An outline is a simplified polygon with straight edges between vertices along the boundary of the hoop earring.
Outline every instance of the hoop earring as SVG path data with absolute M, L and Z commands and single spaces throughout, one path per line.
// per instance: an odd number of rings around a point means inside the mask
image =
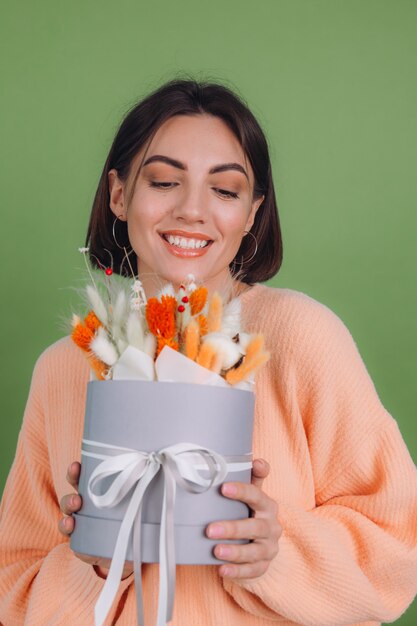
M 118 243 L 115 232 L 115 226 L 117 221 L 120 220 L 120 216 L 116 216 L 113 223 L 112 230 L 113 239 L 116 245 L 119 249 L 123 249 L 125 252 L 126 254 L 126 250 L 125 246 L 122 246 Z
M 130 247 L 129 253 L 128 251 L 127 253 L 126 247 L 119 244 L 116 237 L 115 230 L 115 226 L 118 219 L 120 219 L 120 216 L 116 216 L 113 223 L 112 229 L 113 239 L 115 243 L 118 248 L 124 251 L 124 257 L 122 261 L 121 267 L 121 269 L 125 260 L 126 260 L 128 264 L 131 274 L 135 280 L 136 276 L 133 270 L 132 266 L 130 262 L 129 255 L 133 253 L 133 249 L 129 243 Z
M 255 256 L 257 252 L 258 248 L 258 244 L 257 239 L 255 235 L 249 231 L 243 231 L 247 234 L 251 235 L 255 241 L 255 250 L 252 255 L 249 259 L 243 260 L 243 256 L 242 259 L 241 264 L 242 266 L 246 263 L 250 262 Z
M 249 231 L 243 231 L 247 234 L 250 234 L 254 238 L 255 242 L 255 250 L 249 259 L 244 260 L 242 255 L 240 262 L 235 258 L 232 263 L 230 270 L 232 275 L 235 279 L 242 280 L 247 275 L 243 270 L 243 266 L 248 263 L 253 259 L 257 252 L 258 248 L 258 243 L 255 235 Z M 237 266 L 239 263 L 239 268 L 237 271 Z

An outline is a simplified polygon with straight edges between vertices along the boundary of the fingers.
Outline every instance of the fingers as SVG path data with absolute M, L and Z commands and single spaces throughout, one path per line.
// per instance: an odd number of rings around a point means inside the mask
M 261 488 L 263 483 L 264 479 L 268 476 L 270 469 L 268 462 L 263 459 L 256 459 L 253 461 L 252 474 L 252 478 L 251 482 L 258 487 Z
M 67 480 L 72 487 L 77 488 L 78 488 L 78 484 L 81 466 L 79 462 L 72 462 L 68 468 L 67 473 Z
M 74 528 L 74 519 L 71 517 L 67 517 L 61 519 L 58 524 L 58 528 L 61 533 L 66 536 L 70 535 L 73 532 Z
M 282 528 L 277 520 L 258 518 L 249 518 L 245 520 L 223 521 L 211 525 L 206 529 L 209 537 L 221 537 L 225 539 L 236 539 L 253 538 L 252 542 L 244 544 L 217 544 L 214 549 L 214 555 L 219 559 L 230 562 L 220 567 L 219 572 L 221 576 L 233 578 L 253 578 L 262 574 L 266 571 L 272 559 L 279 553 L 278 541 L 282 533 Z
M 70 515 L 75 512 L 76 512 L 81 508 L 82 502 L 81 496 L 78 494 L 68 494 L 63 496 L 60 502 L 60 507 L 62 512 L 66 515 Z
M 61 519 L 58 523 L 58 528 L 61 533 L 67 536 L 71 534 L 74 530 L 75 522 L 71 515 L 79 510 L 82 505 L 82 500 L 80 494 L 67 494 L 62 497 L 60 504 L 61 511 L 66 515 L 71 516 Z M 71 486 L 77 490 L 81 466 L 79 462 L 74 462 L 69 465 L 67 472 L 67 480 Z
M 269 561 L 259 561 L 252 564 L 246 564 L 240 565 L 232 564 L 222 565 L 219 569 L 219 573 L 222 577 L 242 580 L 255 578 L 260 576 L 266 572 L 269 566 Z
M 263 518 L 247 518 L 245 519 L 216 522 L 208 525 L 206 533 L 209 538 L 214 539 L 218 538 L 255 540 L 260 539 L 267 539 L 271 537 L 277 540 L 279 532 L 279 526 L 278 522 L 274 523 L 271 520 Z
M 214 552 L 215 556 L 221 560 L 230 561 L 234 563 L 255 563 L 259 561 L 269 561 L 278 554 L 278 542 L 274 543 L 263 541 L 258 541 L 246 544 L 219 544 L 215 547 Z
M 251 483 L 232 482 L 224 483 L 221 488 L 222 494 L 229 498 L 245 502 L 253 512 L 253 517 L 240 520 L 226 520 L 209 524 L 206 531 L 208 538 L 218 538 L 226 540 L 237 540 L 242 539 L 251 540 L 250 543 L 240 544 L 227 543 L 223 544 L 217 544 L 214 549 L 215 556 L 224 561 L 231 561 L 219 567 L 220 575 L 228 578 L 249 579 L 260 576 L 266 572 L 272 559 L 278 554 L 278 547 L 279 539 L 282 533 L 282 528 L 278 520 L 278 504 L 265 493 L 262 489 L 263 480 L 269 475 L 270 465 L 262 459 L 255 459 L 253 462 Z
M 67 536 L 71 534 L 74 530 L 75 522 L 71 515 L 72 513 L 76 512 L 81 508 L 82 502 L 81 496 L 78 494 L 68 494 L 63 496 L 61 500 L 60 505 L 61 510 L 64 514 L 70 516 L 64 518 L 59 521 L 58 526 L 59 531 L 63 534 Z
M 224 496 L 244 502 L 254 511 L 262 516 L 276 517 L 278 513 L 278 504 L 273 500 L 254 483 L 249 484 L 238 482 L 229 482 L 222 484 L 221 491 Z

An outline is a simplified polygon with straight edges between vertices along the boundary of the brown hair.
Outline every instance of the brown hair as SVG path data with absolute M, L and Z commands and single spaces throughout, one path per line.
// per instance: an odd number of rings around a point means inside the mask
M 220 84 L 194 80 L 176 79 L 165 83 L 133 107 L 124 118 L 115 137 L 103 169 L 93 203 L 86 239 L 92 264 L 98 268 L 100 262 L 108 266 L 109 253 L 113 261 L 113 271 L 121 274 L 127 270 L 123 266 L 126 259 L 123 250 L 117 246 L 113 236 L 114 215 L 109 206 L 109 191 L 108 172 L 115 167 L 120 179 L 126 182 L 130 175 L 133 160 L 164 122 L 176 115 L 193 115 L 206 113 L 221 118 L 236 136 L 249 160 L 254 173 L 254 199 L 265 197 L 256 214 L 255 220 L 250 232 L 256 237 L 258 248 L 254 256 L 255 244 L 252 236 L 243 237 L 240 247 L 229 269 L 243 282 L 251 284 L 268 280 L 278 272 L 282 262 L 283 247 L 267 142 L 261 127 L 245 103 L 228 88 Z M 115 235 L 119 246 L 130 247 L 126 223 L 117 219 Z M 137 263 L 135 254 L 129 257 L 133 271 L 137 274 Z M 134 175 L 136 180 L 141 167 Z

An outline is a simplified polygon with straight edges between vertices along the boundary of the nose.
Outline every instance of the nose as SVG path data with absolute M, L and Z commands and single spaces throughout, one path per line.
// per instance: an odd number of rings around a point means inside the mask
M 180 222 L 189 223 L 197 223 L 204 224 L 207 218 L 205 204 L 204 194 L 196 188 L 192 189 L 186 190 L 182 194 L 173 210 L 173 217 Z

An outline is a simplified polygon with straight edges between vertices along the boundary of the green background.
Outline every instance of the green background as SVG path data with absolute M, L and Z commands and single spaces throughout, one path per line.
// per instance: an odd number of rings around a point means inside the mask
M 331 307 L 350 329 L 384 405 L 397 420 L 413 458 L 417 459 L 415 412 L 417 397 L 417 265 L 416 260 L 417 204 L 417 2 L 402 0 L 252 0 L 170 1 L 54 1 L 32 2 L 28 0 L 3 6 L 0 29 L 1 86 L 1 264 L 3 296 L 1 307 L 1 387 L 0 490 L 5 480 L 13 458 L 33 365 L 44 348 L 67 332 L 67 318 L 80 300 L 75 290 L 83 278 L 82 259 L 76 249 L 83 244 L 87 220 L 98 178 L 117 126 L 129 107 L 163 81 L 189 73 L 198 78 L 220 80 L 244 96 L 268 135 L 284 241 L 284 264 L 272 285 L 300 290 Z M 416 602 L 397 623 L 417 624 Z

